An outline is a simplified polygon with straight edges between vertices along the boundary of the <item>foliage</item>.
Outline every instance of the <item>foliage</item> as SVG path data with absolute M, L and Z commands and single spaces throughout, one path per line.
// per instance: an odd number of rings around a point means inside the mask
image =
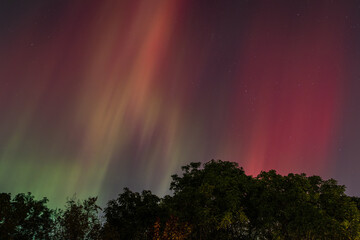
M 171 184 L 171 190 L 175 191 L 171 201 L 173 213 L 180 218 L 184 222 L 188 221 L 193 228 L 191 237 L 195 239 L 221 239 L 231 237 L 240 239 L 245 236 L 249 222 L 244 212 L 243 206 L 248 196 L 248 190 L 251 185 L 251 178 L 246 175 L 242 168 L 238 168 L 236 163 L 217 161 L 211 161 L 203 165 L 205 169 L 200 169 L 200 163 L 192 163 L 182 168 L 184 176 L 172 175 L 173 180 Z
M 160 198 L 149 191 L 133 192 L 126 188 L 116 199 L 109 201 L 104 211 L 104 222 L 100 221 L 98 214 L 101 209 L 96 203 L 97 198 L 89 198 L 83 201 L 72 199 L 68 200 L 64 210 L 52 210 L 46 207 L 47 199 L 37 200 L 30 194 L 19 194 L 12 198 L 10 194 L 0 193 L 0 239 L 11 240 L 34 239 L 65 240 L 111 240 L 151 240 L 216 239 L 311 240 L 341 239 L 360 240 L 360 198 L 346 196 L 345 186 L 339 185 L 334 179 L 324 180 L 318 176 L 308 176 L 301 174 L 280 175 L 274 170 L 262 172 L 256 177 L 248 176 L 236 163 L 213 160 L 205 164 L 193 163 L 182 167 L 182 175 L 173 174 L 170 186 L 173 194 Z
M 97 199 L 96 197 L 92 197 L 82 202 L 73 198 L 68 200 L 64 211 L 59 211 L 57 218 L 58 227 L 56 235 L 57 239 L 76 240 L 95 240 L 100 239 L 100 233 L 101 225 L 98 216 L 98 212 L 100 208 L 96 203 Z
M 306 174 L 290 174 L 286 176 L 281 176 L 273 170 L 268 172 L 262 172 L 255 180 L 254 188 L 251 193 L 251 199 L 249 202 L 248 214 L 250 221 L 250 231 L 249 236 L 267 239 L 356 239 L 359 237 L 359 213 L 354 202 L 344 192 L 346 187 L 338 185 L 336 181 L 332 179 L 325 181 L 317 176 L 306 177 Z
M 212 160 L 201 167 L 201 163 L 192 163 L 182 168 L 183 176 L 173 175 L 171 188 L 174 192 L 174 196 L 168 200 L 173 213 L 183 221 L 188 221 L 194 229 L 189 239 L 360 239 L 359 206 L 358 198 L 351 198 L 345 195 L 345 187 L 340 185 L 333 179 L 323 180 L 318 176 L 312 176 L 308 177 L 304 174 L 289 174 L 285 176 L 279 175 L 273 170 L 261 173 L 255 178 L 245 175 L 244 170 L 233 163 Z
M 152 234 L 152 226 L 161 212 L 159 205 L 160 198 L 148 191 L 144 191 L 141 193 L 133 192 L 127 188 L 125 188 L 123 193 L 119 195 L 117 199 L 109 201 L 104 211 L 106 220 L 105 227 L 106 232 L 109 230 L 121 239 L 150 239 Z
M 181 223 L 177 217 L 171 216 L 165 224 L 165 228 L 161 231 L 161 226 L 160 219 L 159 219 L 155 222 L 154 227 L 153 240 L 183 240 L 188 238 L 188 237 L 191 233 L 191 228 L 188 223 Z
M 33 196 L 30 193 L 26 194 L 17 194 L 12 200 L 10 194 L 4 193 L 0 193 L 0 239 L 41 239 L 49 239 L 51 235 L 54 223 L 51 217 L 53 212 L 45 205 L 48 201 L 45 197 L 41 200 L 35 200 Z

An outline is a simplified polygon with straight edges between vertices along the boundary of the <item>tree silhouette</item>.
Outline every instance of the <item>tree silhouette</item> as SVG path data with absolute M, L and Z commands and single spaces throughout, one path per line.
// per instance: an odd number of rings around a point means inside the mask
M 251 184 L 251 177 L 246 176 L 242 168 L 238 168 L 236 163 L 217 161 L 211 161 L 203 165 L 204 169 L 200 169 L 200 163 L 192 163 L 182 168 L 184 176 L 172 175 L 171 189 L 174 191 L 174 196 L 169 201 L 175 215 L 180 217 L 181 221 L 188 222 L 192 227 L 192 238 L 201 239 L 207 239 L 240 238 L 247 235 L 249 220 L 244 211 L 246 211 L 246 202 Z
M 54 225 L 53 219 L 51 217 L 53 212 L 45 205 L 48 201 L 45 197 L 41 200 L 35 200 L 33 196 L 30 193 L 26 194 L 17 194 L 12 200 L 10 194 L 4 193 L 0 193 L 0 239 L 50 239 Z
M 31 239 L 50 240 L 149 240 L 222 239 L 301 240 L 325 240 L 329 239 L 344 240 L 360 240 L 360 198 L 346 196 L 345 186 L 339 185 L 334 179 L 324 180 L 318 176 L 308 176 L 301 174 L 280 175 L 274 170 L 262 172 L 256 177 L 248 176 L 236 163 L 213 160 L 204 164 L 192 163 L 182 167 L 182 174 L 172 176 L 170 187 L 172 194 L 160 198 L 149 191 L 133 192 L 127 188 L 115 199 L 109 201 L 103 212 L 105 221 L 101 221 L 98 215 L 101 209 L 97 204 L 97 197 L 91 197 L 83 201 L 73 198 L 67 201 L 64 209 L 52 210 L 47 207 L 48 199 L 37 200 L 30 194 L 17 194 L 13 199 L 9 193 L 0 193 L 0 240 L 27 240 Z
M 57 212 L 57 229 L 56 236 L 58 239 L 79 240 L 87 239 L 88 240 L 96 240 L 101 239 L 100 236 L 101 225 L 98 216 L 98 212 L 101 208 L 96 204 L 97 198 L 95 197 L 91 197 L 86 200 L 82 201 L 82 202 L 73 198 L 67 201 L 66 205 L 65 210 Z
M 141 193 L 133 192 L 127 188 L 125 188 L 123 193 L 119 195 L 117 199 L 109 201 L 104 211 L 106 220 L 105 229 L 117 234 L 120 239 L 151 239 L 152 231 L 152 227 L 158 216 L 161 215 L 161 210 L 159 206 L 160 198 L 148 191 L 144 191 Z

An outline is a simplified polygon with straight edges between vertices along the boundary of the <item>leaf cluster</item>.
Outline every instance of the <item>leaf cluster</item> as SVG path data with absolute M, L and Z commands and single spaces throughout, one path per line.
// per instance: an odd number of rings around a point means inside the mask
M 193 163 L 183 166 L 181 175 L 173 174 L 170 189 L 173 194 L 160 198 L 149 191 L 133 192 L 127 188 L 115 199 L 109 201 L 103 210 L 98 206 L 96 196 L 82 201 L 73 198 L 69 199 L 63 209 L 52 210 L 47 207 L 47 199 L 36 200 L 31 194 L 18 194 L 12 198 L 11 194 L 0 192 L 0 239 L 9 240 L 35 239 L 48 240 L 151 240 L 216 239 L 303 240 L 347 239 L 360 240 L 360 198 L 346 196 L 345 186 L 339 185 L 334 179 L 324 180 L 318 176 L 308 176 L 301 174 L 280 175 L 274 170 L 262 172 L 256 177 L 246 175 L 244 169 L 232 162 L 213 160 L 204 164 Z

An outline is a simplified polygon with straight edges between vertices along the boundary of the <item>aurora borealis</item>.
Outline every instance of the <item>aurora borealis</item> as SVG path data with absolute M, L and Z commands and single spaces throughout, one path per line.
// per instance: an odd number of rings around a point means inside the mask
M 279 173 L 301 172 L 335 178 L 347 185 L 349 194 L 360 195 L 359 179 L 360 104 L 360 1 L 264 1 L 231 0 L 227 1 L 203 0 L 134 0 L 75 1 L 71 0 L 35 1 L 6 0 L 0 2 L 0 192 L 31 192 L 37 196 L 48 196 L 51 203 L 60 204 L 75 193 L 79 198 L 98 194 L 101 201 L 109 200 L 127 186 L 135 190 L 149 189 L 158 194 L 165 194 L 169 187 L 170 175 L 178 172 L 181 166 L 193 161 L 207 161 L 214 159 L 238 162 L 248 174 L 256 174 L 263 170 L 276 169 Z

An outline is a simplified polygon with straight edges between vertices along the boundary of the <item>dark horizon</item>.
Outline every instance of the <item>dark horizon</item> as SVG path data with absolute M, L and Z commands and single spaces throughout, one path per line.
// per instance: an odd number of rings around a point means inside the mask
M 286 176 L 281 176 L 274 171 L 262 172 L 256 178 L 247 175 L 236 163 L 217 160 L 213 160 L 203 164 L 193 162 L 182 167 L 182 173 L 173 175 L 170 184 L 173 196 L 158 197 L 150 191 L 134 192 L 126 188 L 114 199 L 108 201 L 106 207 L 99 208 L 96 197 L 90 197 L 81 201 L 75 198 L 69 199 L 63 208 L 54 210 L 47 207 L 47 199 L 35 200 L 31 194 L 18 194 L 12 198 L 10 194 L 0 193 L 0 239 L 70 240 L 159 240 L 212 239 L 217 240 L 246 239 L 335 239 L 339 240 L 360 239 L 360 198 L 346 196 L 345 188 L 332 179 L 325 180 L 318 176 L 311 176 L 290 173 Z

